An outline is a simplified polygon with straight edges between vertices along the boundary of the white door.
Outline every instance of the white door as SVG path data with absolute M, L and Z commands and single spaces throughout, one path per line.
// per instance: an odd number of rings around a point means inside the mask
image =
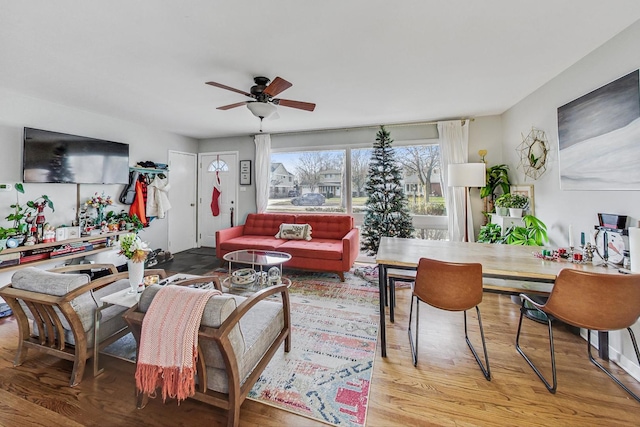
M 232 215 L 238 211 L 236 205 L 239 174 L 238 167 L 238 152 L 225 152 L 223 153 L 200 153 L 199 169 L 200 182 L 199 191 L 199 226 L 198 230 L 200 246 L 211 247 L 216 247 L 215 235 L 216 231 L 232 226 Z M 214 216 L 212 204 L 214 198 L 213 193 L 215 180 L 219 178 L 219 186 L 220 194 L 217 199 L 218 215 Z
M 171 187 L 168 193 L 171 209 L 167 211 L 168 223 L 168 250 L 174 253 L 197 247 L 196 221 L 197 217 L 196 203 L 197 191 L 197 155 L 193 153 L 188 153 L 173 151 L 168 152 L 168 161 Z

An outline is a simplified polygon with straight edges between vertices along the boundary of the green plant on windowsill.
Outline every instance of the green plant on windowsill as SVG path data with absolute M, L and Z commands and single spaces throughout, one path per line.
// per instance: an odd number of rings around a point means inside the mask
M 504 242 L 508 244 L 517 245 L 542 246 L 548 242 L 547 227 L 541 220 L 532 215 L 525 215 L 523 218 L 524 226 L 511 226 L 505 231 L 504 238 Z

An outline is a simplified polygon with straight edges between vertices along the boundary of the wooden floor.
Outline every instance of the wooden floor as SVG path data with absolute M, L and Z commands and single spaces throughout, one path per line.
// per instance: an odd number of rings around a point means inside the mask
M 560 328 L 556 332 L 556 345 L 559 382 L 557 395 L 549 394 L 513 346 L 519 309 L 508 297 L 487 293 L 481 306 L 493 378 L 490 382 L 485 380 L 464 341 L 461 313 L 449 313 L 421 306 L 420 360 L 417 368 L 412 366 L 406 330 L 409 304 L 409 290 L 399 290 L 396 323 L 388 327 L 388 358 L 377 357 L 371 386 L 367 426 L 636 426 L 640 425 L 640 404 L 629 398 L 620 388 L 587 360 L 585 340 Z M 143 410 L 135 409 L 133 364 L 107 356 L 100 358 L 106 372 L 94 379 L 89 362 L 82 384 L 74 388 L 67 387 L 72 363 L 39 353 L 31 352 L 24 365 L 14 368 L 12 362 L 16 347 L 17 327 L 12 318 L 0 319 L 0 426 L 225 426 L 225 412 L 188 399 L 179 406 L 173 401 L 164 404 L 156 398 Z M 319 426 L 323 424 L 251 401 L 246 401 L 241 410 L 241 426 Z M 527 320 L 523 343 L 545 370 L 549 367 L 545 326 Z M 470 334 L 476 348 L 480 348 L 475 313 L 470 315 Z M 613 368 L 639 394 L 640 385 L 613 364 Z

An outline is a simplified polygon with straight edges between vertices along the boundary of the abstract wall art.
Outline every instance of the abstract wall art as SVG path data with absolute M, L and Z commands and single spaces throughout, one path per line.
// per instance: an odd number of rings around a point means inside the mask
M 558 132 L 560 183 L 562 190 L 640 190 L 640 169 L 637 164 L 640 157 L 640 102 L 639 71 L 637 70 L 558 108 Z

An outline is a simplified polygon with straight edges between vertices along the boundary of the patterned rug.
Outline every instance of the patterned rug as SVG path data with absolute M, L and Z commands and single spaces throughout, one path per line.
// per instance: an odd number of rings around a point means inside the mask
M 338 426 L 365 426 L 370 386 L 378 334 L 378 284 L 368 282 L 350 273 L 345 273 L 345 282 L 341 282 L 336 274 L 285 271 L 285 275 L 293 281 L 290 290 L 292 329 L 292 349 L 288 354 L 279 349 L 249 394 L 247 398 L 291 412 Z M 129 334 L 105 349 L 105 353 L 131 360 L 135 359 L 135 342 Z M 212 275 L 226 274 L 215 270 Z

